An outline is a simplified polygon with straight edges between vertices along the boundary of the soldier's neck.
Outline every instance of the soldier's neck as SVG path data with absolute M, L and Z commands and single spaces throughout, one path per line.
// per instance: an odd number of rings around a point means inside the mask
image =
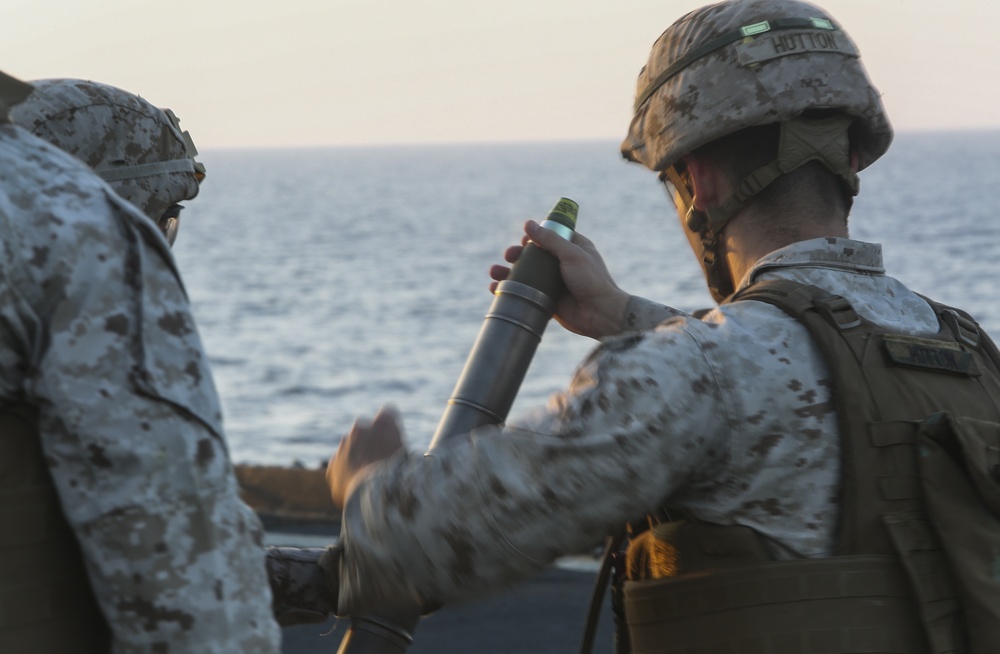
M 748 215 L 746 220 L 741 220 L 742 216 L 735 217 L 724 229 L 722 235 L 722 253 L 726 259 L 734 284 L 738 284 L 758 260 L 770 253 L 794 243 L 815 238 L 830 237 L 849 237 L 847 221 L 837 214 L 806 219 L 784 219 L 779 216 L 757 217 Z

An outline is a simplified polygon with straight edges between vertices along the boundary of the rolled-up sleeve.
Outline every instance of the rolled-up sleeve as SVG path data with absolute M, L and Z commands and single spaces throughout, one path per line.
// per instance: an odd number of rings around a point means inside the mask
M 639 296 L 631 295 L 627 304 L 625 312 L 622 318 L 622 331 L 644 331 L 651 330 L 664 321 L 675 318 L 688 318 L 689 314 L 669 306 L 658 303 Z

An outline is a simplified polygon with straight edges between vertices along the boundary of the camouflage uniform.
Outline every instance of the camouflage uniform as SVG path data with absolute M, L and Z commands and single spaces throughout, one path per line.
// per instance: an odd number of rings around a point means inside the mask
M 727 0 L 691 12 L 663 32 L 639 77 L 635 113 L 621 153 L 658 173 L 666 184 L 718 308 L 698 319 L 639 299 L 631 300 L 622 325 L 635 330 L 605 340 L 579 368 L 570 386 L 543 410 L 504 429 L 486 428 L 443 443 L 424 460 L 402 452 L 357 484 L 345 507 L 339 609 L 353 614 L 404 602 L 451 602 L 524 577 L 564 553 L 580 549 L 663 506 L 688 521 L 656 526 L 630 544 L 626 578 L 615 598 L 623 619 L 617 644 L 630 651 L 907 652 L 960 651 L 963 638 L 992 653 L 996 620 L 996 534 L 984 526 L 975 543 L 955 543 L 946 561 L 926 524 L 920 483 L 936 505 L 950 482 L 955 489 L 945 514 L 979 507 L 961 465 L 946 455 L 950 481 L 923 471 L 929 437 L 914 438 L 927 415 L 947 409 L 959 420 L 980 421 L 986 433 L 962 454 L 996 440 L 995 378 L 954 380 L 901 369 L 919 359 L 882 362 L 875 338 L 905 335 L 935 338 L 942 328 L 934 308 L 883 271 L 880 246 L 847 239 L 845 217 L 860 186 L 857 172 L 883 155 L 893 132 L 852 42 L 825 10 L 797 0 Z M 950 329 L 937 340 L 973 357 L 985 338 L 965 315 L 939 308 Z M 755 287 L 764 301 L 723 302 L 740 290 L 769 280 L 790 282 L 789 314 L 772 304 L 788 287 Z M 969 469 L 984 479 L 993 462 L 982 455 Z M 836 314 L 836 328 L 819 315 L 837 305 L 858 312 Z M 948 579 L 951 570 L 966 570 L 961 597 Z M 891 423 L 899 432 L 884 438 L 874 427 Z M 963 524 L 993 525 L 981 506 L 977 519 Z M 808 233 L 830 236 L 794 242 Z M 984 480 L 979 494 L 996 493 Z M 773 250 L 754 263 L 764 245 Z M 954 614 L 967 611 L 966 627 Z
M 39 429 L 45 455 L 66 515 L 84 553 L 93 590 L 113 633 L 114 652 L 278 652 L 280 633 L 271 615 L 259 521 L 240 500 L 221 428 L 220 406 L 185 293 L 166 241 L 151 222 L 113 192 L 78 161 L 9 123 L 0 125 L 0 320 L 0 402 L 26 402 L 39 407 Z
M 669 318 L 652 331 L 629 333 L 605 340 L 580 367 L 567 391 L 553 397 L 547 408 L 502 430 L 489 427 L 436 448 L 428 458 L 399 454 L 366 480 L 351 497 L 344 512 L 340 610 L 353 613 L 391 604 L 403 595 L 447 603 L 525 577 L 561 555 L 591 545 L 621 525 L 665 503 L 710 523 L 748 525 L 764 535 L 777 559 L 830 556 L 834 543 L 839 477 L 839 437 L 827 369 L 804 326 L 777 308 L 757 301 L 725 305 L 699 320 L 636 298 L 629 308 L 635 320 Z M 938 332 L 937 316 L 924 301 L 883 271 L 880 245 L 829 237 L 801 242 L 771 253 L 758 262 L 739 288 L 763 279 L 784 278 L 812 284 L 847 298 L 862 316 L 903 333 L 929 335 Z

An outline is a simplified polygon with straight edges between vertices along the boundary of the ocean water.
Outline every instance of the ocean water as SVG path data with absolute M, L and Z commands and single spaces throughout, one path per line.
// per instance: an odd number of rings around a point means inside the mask
M 200 197 L 188 203 L 175 249 L 222 400 L 231 451 L 235 462 L 317 465 L 328 458 L 357 416 L 371 416 L 384 403 L 393 403 L 403 415 L 409 448 L 422 451 L 427 446 L 491 302 L 488 269 L 509 245 L 519 241 L 526 218 L 541 219 L 560 196 L 571 197 L 581 205 L 578 229 L 596 243 L 621 288 L 689 311 L 712 304 L 665 194 L 651 172 L 621 159 L 615 142 L 209 151 L 201 155 L 209 170 Z M 883 243 L 888 271 L 917 291 L 967 309 L 990 330 L 1000 335 L 1000 314 L 995 283 L 1000 260 L 1000 132 L 900 133 L 888 155 L 862 174 L 862 190 L 850 219 L 853 237 Z M 510 416 L 526 412 L 566 385 L 575 367 L 594 343 L 550 324 Z

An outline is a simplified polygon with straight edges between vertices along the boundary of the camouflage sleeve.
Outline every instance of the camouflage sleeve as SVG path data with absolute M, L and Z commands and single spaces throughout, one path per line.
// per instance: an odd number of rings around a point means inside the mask
M 634 333 L 604 341 L 577 372 L 568 390 L 554 397 L 548 407 L 505 429 L 485 428 L 442 444 L 426 457 L 404 452 L 378 467 L 350 497 L 344 511 L 339 610 L 346 614 L 403 603 L 429 605 L 467 598 L 526 577 L 562 555 L 590 548 L 618 527 L 656 507 L 676 485 L 716 464 L 728 454 L 718 443 L 726 421 L 722 391 L 713 383 L 700 348 L 679 320 L 676 326 L 651 333 Z
M 40 430 L 45 454 L 65 512 L 83 551 L 94 592 L 113 632 L 115 652 L 278 652 L 281 634 L 272 616 L 259 521 L 240 500 L 221 428 L 220 409 L 200 340 L 169 250 L 151 222 L 99 184 L 52 166 L 41 179 L 29 169 L 13 172 L 24 192 L 8 197 L 4 237 L 3 287 L 16 289 L 17 316 L 3 316 L 14 327 L 10 350 L 21 353 L 23 378 L 13 382 L 7 370 L 2 386 L 21 385 L 28 400 L 40 406 Z
M 669 319 L 679 317 L 685 317 L 689 315 L 679 310 L 647 299 L 639 296 L 631 295 L 623 319 L 623 331 L 644 331 L 651 330 L 661 323 Z

